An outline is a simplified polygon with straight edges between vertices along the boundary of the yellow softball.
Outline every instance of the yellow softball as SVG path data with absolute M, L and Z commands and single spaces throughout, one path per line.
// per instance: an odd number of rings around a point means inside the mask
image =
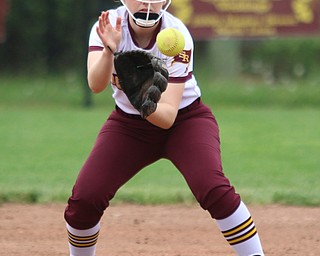
M 177 29 L 173 28 L 167 28 L 159 32 L 156 38 L 156 44 L 160 52 L 167 56 L 171 56 L 170 57 L 178 55 L 184 49 L 185 43 L 184 35 Z

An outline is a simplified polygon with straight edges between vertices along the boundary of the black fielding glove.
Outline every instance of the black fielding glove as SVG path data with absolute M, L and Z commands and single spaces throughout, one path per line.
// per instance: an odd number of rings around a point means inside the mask
M 162 60 L 146 52 L 137 50 L 135 51 L 131 51 L 115 53 L 114 64 L 121 88 L 128 98 L 131 103 L 140 113 L 141 117 L 145 119 L 147 117 L 151 114 L 156 111 L 157 105 L 161 97 L 161 94 L 165 91 L 167 87 L 169 74 Z

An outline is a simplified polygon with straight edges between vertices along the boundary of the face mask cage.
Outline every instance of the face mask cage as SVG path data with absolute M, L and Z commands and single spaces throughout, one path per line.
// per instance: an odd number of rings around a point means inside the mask
M 140 12 L 132 13 L 127 6 L 124 1 L 125 0 L 121 0 L 121 2 L 126 8 L 129 14 L 137 25 L 141 27 L 151 27 L 155 25 L 161 18 L 164 13 L 168 8 L 171 2 L 171 0 L 165 1 L 167 0 L 135 0 L 142 3 L 148 3 L 147 12 Z M 162 10 L 158 13 L 154 13 L 150 12 L 151 4 L 155 4 L 153 3 L 166 3 Z

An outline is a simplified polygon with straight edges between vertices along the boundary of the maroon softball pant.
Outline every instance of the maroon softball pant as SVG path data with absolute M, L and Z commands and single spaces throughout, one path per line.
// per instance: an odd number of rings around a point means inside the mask
M 222 169 L 220 148 L 219 129 L 215 118 L 208 107 L 199 100 L 197 100 L 189 106 L 180 110 L 173 126 L 167 130 L 157 127 L 135 115 L 128 115 L 117 107 L 111 114 L 101 129 L 91 152 L 81 170 L 74 186 L 65 211 L 65 218 L 68 224 L 77 229 L 87 229 L 96 225 L 102 216 L 105 209 L 109 206 L 109 202 L 114 196 L 118 189 L 144 167 L 162 158 L 170 160 L 182 174 L 195 197 L 203 209 L 208 210 L 213 218 L 220 219 L 227 217 L 234 212 L 240 203 L 240 197 L 235 191 L 233 187 L 225 176 Z

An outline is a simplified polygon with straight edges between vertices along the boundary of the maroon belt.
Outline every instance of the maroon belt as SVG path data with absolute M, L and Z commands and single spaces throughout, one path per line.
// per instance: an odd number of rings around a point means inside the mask
M 178 114 L 182 114 L 188 112 L 196 107 L 200 104 L 201 100 L 200 96 L 199 98 L 198 98 L 189 105 L 183 108 L 178 111 Z

